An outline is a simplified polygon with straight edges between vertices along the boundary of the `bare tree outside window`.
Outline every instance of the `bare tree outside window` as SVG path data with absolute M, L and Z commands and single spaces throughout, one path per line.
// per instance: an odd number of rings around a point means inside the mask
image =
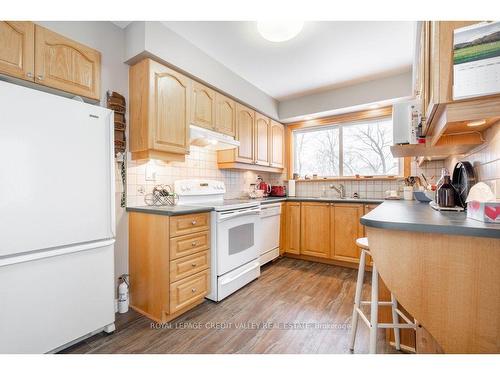
M 345 124 L 303 131 L 294 131 L 294 144 L 295 160 L 294 171 L 302 176 L 316 174 L 323 177 L 341 176 L 340 155 L 342 155 L 343 163 L 342 176 L 365 175 L 382 175 L 399 174 L 399 159 L 393 158 L 389 148 L 392 143 L 392 119 L 381 119 L 381 120 L 359 123 Z M 339 141 L 342 136 L 342 142 Z
M 299 132 L 294 133 L 294 142 L 295 172 L 302 176 L 316 174 L 323 176 L 338 176 L 339 156 L 339 130 L 337 126 L 325 129 Z
M 397 174 L 399 166 L 398 160 L 393 158 L 390 149 L 392 142 L 392 120 L 382 120 L 382 121 L 360 124 L 347 125 L 343 127 L 343 133 L 344 169 L 361 175 L 380 175 Z

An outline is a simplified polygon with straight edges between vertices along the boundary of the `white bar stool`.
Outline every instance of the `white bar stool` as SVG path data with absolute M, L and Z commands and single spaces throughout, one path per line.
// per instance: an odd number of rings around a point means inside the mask
M 367 237 L 356 239 L 356 244 L 362 250 L 359 265 L 355 295 L 354 305 L 352 319 L 352 327 L 350 345 L 350 350 L 353 351 L 354 349 L 358 320 L 359 315 L 365 324 L 369 327 L 370 331 L 369 350 L 369 354 L 376 354 L 377 334 L 378 328 L 390 328 L 394 329 L 395 343 L 396 349 L 400 351 L 400 329 L 405 328 L 416 329 L 416 323 L 411 321 L 408 317 L 398 309 L 397 301 L 393 293 L 391 293 L 391 301 L 378 301 L 378 271 L 374 262 L 372 268 L 371 301 L 361 301 L 366 259 L 366 255 L 371 255 Z M 391 306 L 393 323 L 378 323 L 378 305 L 385 306 Z M 365 315 L 361 309 L 361 305 L 371 305 L 370 316 L 370 321 Z M 399 323 L 399 319 L 399 315 L 406 323 Z

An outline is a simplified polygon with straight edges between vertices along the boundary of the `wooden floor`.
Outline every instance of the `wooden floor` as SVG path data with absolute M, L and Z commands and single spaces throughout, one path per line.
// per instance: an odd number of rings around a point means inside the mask
M 207 301 L 163 327 L 151 327 L 152 321 L 132 311 L 126 314 L 117 314 L 117 331 L 110 335 L 98 334 L 61 352 L 64 353 L 291 353 L 349 353 L 348 347 L 351 317 L 357 270 L 287 258 L 283 258 L 263 267 L 261 277 L 219 303 Z M 368 348 L 368 329 L 360 320 L 355 353 L 366 353 Z M 379 332 L 378 353 L 398 353 L 386 343 L 384 332 Z M 363 294 L 369 295 L 369 287 L 367 283 Z

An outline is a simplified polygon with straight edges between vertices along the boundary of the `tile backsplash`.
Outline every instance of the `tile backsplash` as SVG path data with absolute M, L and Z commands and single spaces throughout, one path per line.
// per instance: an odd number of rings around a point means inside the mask
M 217 168 L 217 156 L 216 151 L 198 147 L 192 146 L 191 151 L 184 162 L 176 162 L 166 163 L 154 160 L 146 162 L 129 161 L 127 171 L 127 206 L 145 206 L 144 199 L 145 194 L 150 193 L 156 184 L 173 184 L 175 180 L 192 178 L 211 179 L 224 181 L 227 190 L 226 198 L 238 198 L 247 195 L 250 185 L 256 181 L 257 175 L 261 175 L 265 181 L 271 184 L 286 184 L 286 174 L 235 170 L 221 170 Z M 423 172 L 429 180 L 433 177 L 435 182 L 440 178 L 441 168 L 446 167 L 452 169 L 457 160 L 468 160 L 473 163 L 479 180 L 487 182 L 499 196 L 500 190 L 500 125 L 496 124 L 485 133 L 486 143 L 474 150 L 470 154 L 460 157 L 454 157 L 447 160 L 429 161 L 418 167 L 414 161 L 411 166 L 411 174 L 420 177 Z M 351 197 L 356 191 L 360 198 L 383 199 L 385 190 L 400 190 L 403 185 L 402 180 L 364 181 L 318 181 L 296 182 L 296 196 L 320 197 L 325 195 L 334 197 L 338 194 L 329 187 L 332 183 L 337 186 L 340 182 L 345 186 L 346 196 Z M 146 168 L 155 173 L 155 180 L 146 180 Z
M 446 161 L 446 166 L 451 169 L 453 168 L 456 163 L 461 160 L 465 160 L 471 162 L 475 170 L 476 176 L 478 180 L 484 182 L 489 185 L 493 192 L 496 193 L 497 198 L 500 199 L 500 121 L 494 125 L 487 129 L 483 134 L 485 141 L 485 143 L 477 147 L 467 154 L 462 156 L 449 157 Z
M 141 161 L 129 161 L 127 171 L 127 206 L 144 206 L 144 196 L 152 191 L 154 186 L 160 184 L 166 184 L 173 185 L 176 180 L 193 178 L 219 180 L 224 181 L 227 190 L 226 198 L 238 198 L 246 195 L 249 189 L 251 183 L 255 182 L 258 174 L 262 177 L 265 181 L 272 184 L 278 184 L 282 183 L 281 174 L 261 172 L 233 170 L 222 170 L 217 168 L 217 156 L 216 151 L 196 146 L 191 146 L 189 155 L 186 155 L 185 162 L 174 162 L 166 163 L 155 160 L 151 160 L 147 162 Z M 146 180 L 146 169 L 157 174 L 154 181 Z
M 302 181 L 296 182 L 296 196 L 301 197 L 330 197 L 334 198 L 338 197 L 338 193 L 329 186 L 333 184 L 338 187 L 340 184 L 344 185 L 346 197 L 352 198 L 354 192 L 358 193 L 359 198 L 378 199 L 383 199 L 385 190 L 398 190 L 402 184 L 402 180 L 384 180 L 362 181 L 332 181 L 312 180 L 306 182 Z

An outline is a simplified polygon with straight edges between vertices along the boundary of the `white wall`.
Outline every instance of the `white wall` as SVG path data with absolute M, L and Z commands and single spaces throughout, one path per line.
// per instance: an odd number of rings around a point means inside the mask
M 281 121 L 288 122 L 296 120 L 301 116 L 314 115 L 320 115 L 324 116 L 335 113 L 335 111 L 342 110 L 371 103 L 390 101 L 397 98 L 409 97 L 412 93 L 412 72 L 408 72 L 383 78 L 323 92 L 282 101 L 279 104 L 279 117 Z
M 235 73 L 188 41 L 171 30 L 160 22 L 154 21 L 136 21 L 126 27 L 126 61 L 132 63 L 145 56 L 149 56 L 170 65 L 248 105 L 274 119 L 278 119 L 278 102 L 274 99 Z
M 101 73 L 101 105 L 106 107 L 106 91 L 110 90 L 118 92 L 124 96 L 128 103 L 128 65 L 124 64 L 125 48 L 125 32 L 111 22 L 93 21 L 39 21 L 38 24 L 62 35 L 100 51 L 102 68 Z M 120 208 L 120 193 L 118 189 L 121 181 L 117 180 L 117 192 L 115 197 L 116 209 L 116 220 L 117 226 L 116 231 L 115 260 L 115 275 L 118 276 L 124 273 L 128 273 L 128 218 L 124 208 Z

